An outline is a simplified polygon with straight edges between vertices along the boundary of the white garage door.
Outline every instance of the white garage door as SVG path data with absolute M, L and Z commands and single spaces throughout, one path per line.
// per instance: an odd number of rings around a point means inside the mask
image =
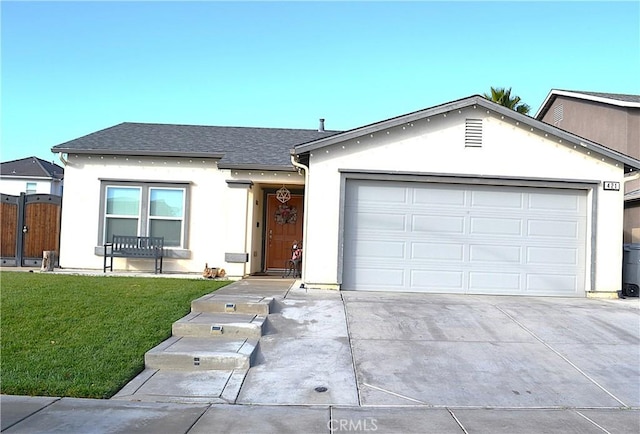
M 368 290 L 525 295 L 585 296 L 587 191 L 565 189 L 357 180 L 348 180 L 346 184 L 342 289 L 348 290 Z

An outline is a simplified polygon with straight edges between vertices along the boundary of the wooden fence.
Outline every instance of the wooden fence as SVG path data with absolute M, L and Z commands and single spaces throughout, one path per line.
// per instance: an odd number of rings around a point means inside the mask
M 0 247 L 0 265 L 9 266 L 40 267 L 42 262 L 43 251 L 55 251 L 58 259 L 59 255 L 62 198 L 58 196 L 45 194 L 31 194 L 27 195 L 23 193 L 19 196 L 0 194 L 0 224 L 1 228 Z

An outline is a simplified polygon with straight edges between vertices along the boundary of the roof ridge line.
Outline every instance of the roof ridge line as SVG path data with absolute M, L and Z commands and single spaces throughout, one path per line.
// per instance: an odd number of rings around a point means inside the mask
M 42 171 L 50 177 L 53 178 L 53 173 L 51 173 L 45 168 L 41 162 L 41 161 L 45 161 L 37 157 L 34 156 L 31 158 L 35 159 L 38 165 L 42 170 Z
M 117 125 L 121 125 L 125 124 L 132 125 L 168 126 L 187 127 L 217 128 L 226 128 L 249 129 L 255 130 L 259 129 L 264 130 L 274 130 L 297 131 L 307 131 L 311 132 L 315 131 L 318 132 L 318 130 L 313 128 L 301 128 L 279 127 L 256 127 L 248 126 L 226 125 L 211 125 L 197 124 L 175 123 L 149 122 L 134 122 L 125 121 Z M 342 132 L 342 130 L 326 130 L 323 132 Z

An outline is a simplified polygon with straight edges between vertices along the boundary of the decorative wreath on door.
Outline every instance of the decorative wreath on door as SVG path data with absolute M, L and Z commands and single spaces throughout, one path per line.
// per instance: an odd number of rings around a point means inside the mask
M 280 204 L 275 212 L 275 220 L 278 224 L 282 225 L 287 224 L 295 224 L 297 220 L 297 207 L 291 207 L 285 204 Z

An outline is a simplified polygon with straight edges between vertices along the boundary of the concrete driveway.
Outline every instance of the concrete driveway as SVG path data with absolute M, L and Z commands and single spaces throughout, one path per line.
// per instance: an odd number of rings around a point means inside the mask
M 517 297 L 343 292 L 360 402 L 364 406 L 393 405 L 417 405 L 453 407 L 540 408 L 615 408 L 640 406 L 640 318 L 636 300 L 603 301 L 590 299 L 530 298 Z
M 260 355 L 255 366 L 251 368 L 238 397 L 238 404 L 382 406 L 414 406 L 428 408 L 560 409 L 565 408 L 640 408 L 640 312 L 637 299 L 611 300 L 359 292 L 306 291 L 297 288 L 278 301 L 276 311 L 270 315 L 267 332 L 260 342 Z

